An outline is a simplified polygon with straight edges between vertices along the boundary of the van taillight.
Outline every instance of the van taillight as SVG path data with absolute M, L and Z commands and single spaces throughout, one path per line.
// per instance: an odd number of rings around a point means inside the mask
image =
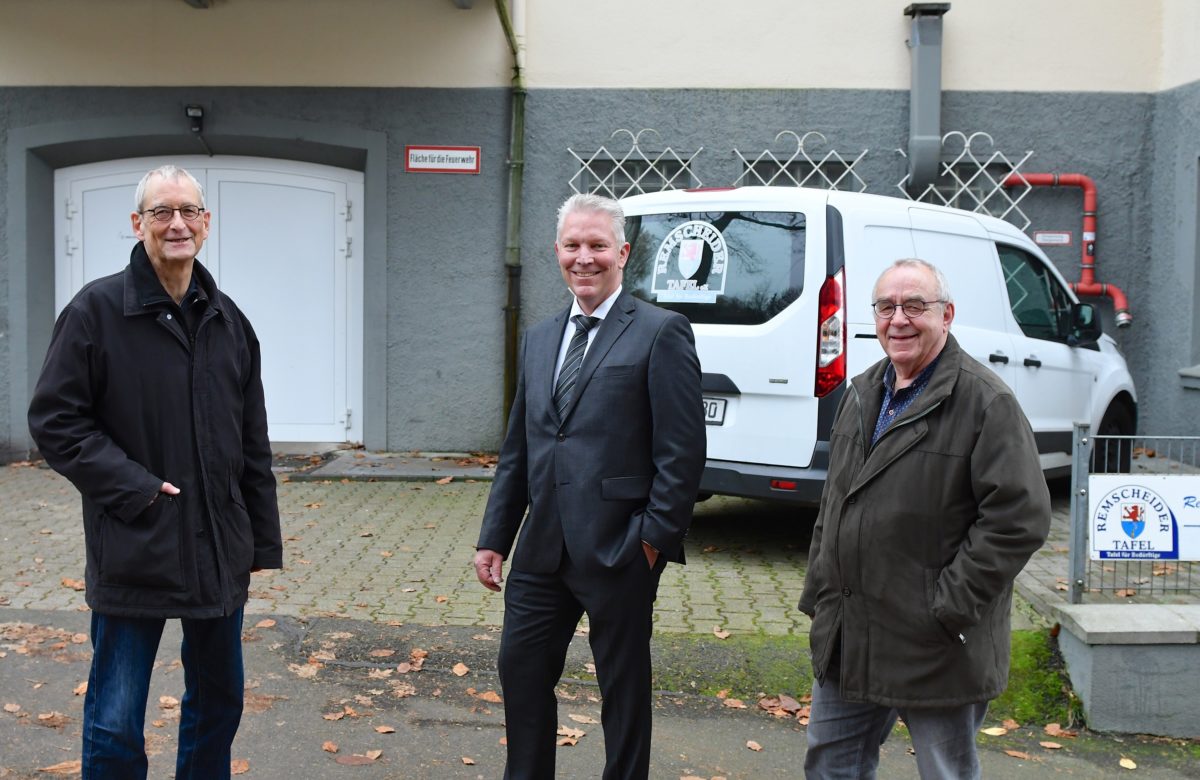
M 819 398 L 827 395 L 840 385 L 846 377 L 845 301 L 844 296 L 844 268 L 826 279 L 819 292 L 819 314 L 818 357 L 814 395 Z

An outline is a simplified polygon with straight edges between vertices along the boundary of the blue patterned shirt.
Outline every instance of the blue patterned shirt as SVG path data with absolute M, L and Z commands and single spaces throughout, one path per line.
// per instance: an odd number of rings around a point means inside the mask
M 894 367 L 890 362 L 883 377 L 885 392 L 870 444 L 873 446 L 894 421 L 899 418 L 906 409 L 910 407 L 925 389 L 940 359 L 940 353 L 927 367 L 921 371 L 909 386 L 898 390 L 894 389 L 896 375 Z

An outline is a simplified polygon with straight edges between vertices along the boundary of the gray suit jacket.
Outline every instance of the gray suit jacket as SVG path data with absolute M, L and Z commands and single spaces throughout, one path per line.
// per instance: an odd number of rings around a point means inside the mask
M 641 541 L 648 542 L 670 560 L 683 563 L 683 540 L 689 525 L 705 458 L 706 441 L 700 387 L 701 374 L 690 323 L 681 315 L 641 302 L 622 290 L 587 351 L 569 408 L 561 420 L 552 403 L 555 364 L 570 309 L 533 327 L 523 340 L 516 395 L 477 546 L 509 556 L 519 528 L 525 523 L 510 566 L 520 570 L 547 574 L 558 569 L 564 544 L 573 562 L 583 570 L 623 566 L 641 552 Z

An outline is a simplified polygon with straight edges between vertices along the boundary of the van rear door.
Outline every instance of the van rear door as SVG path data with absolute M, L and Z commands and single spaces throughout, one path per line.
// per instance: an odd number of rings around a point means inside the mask
M 802 467 L 810 465 L 817 437 L 817 402 L 813 392 L 817 342 L 817 299 L 824 277 L 823 204 L 782 209 L 771 193 L 758 202 L 747 201 L 744 190 L 735 204 L 727 192 L 663 193 L 625 200 L 630 251 L 623 281 L 630 293 L 656 305 L 683 313 L 692 323 L 704 377 L 709 460 Z

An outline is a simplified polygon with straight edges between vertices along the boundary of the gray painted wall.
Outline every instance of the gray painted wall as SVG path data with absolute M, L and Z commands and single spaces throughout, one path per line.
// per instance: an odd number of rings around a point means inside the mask
M 378 449 L 494 449 L 499 442 L 501 391 L 498 380 L 502 342 L 504 200 L 507 170 L 508 99 L 506 90 L 338 89 L 66 89 L 15 89 L 0 89 L 0 215 L 0 334 L 0 410 L 0 439 L 11 458 L 29 452 L 24 411 L 49 338 L 53 308 L 52 179 L 54 168 L 112 158 L 203 152 L 184 118 L 183 105 L 194 102 L 206 106 L 205 137 L 215 153 L 283 157 L 365 170 L 365 379 L 367 447 Z M 477 176 L 404 173 L 404 144 L 480 145 L 483 171 Z M 304 338 L 303 317 L 298 317 L 295 337 Z
M 23 411 L 49 335 L 53 296 L 51 190 L 53 168 L 117 157 L 201 152 L 182 113 L 187 102 L 206 105 L 206 137 L 216 153 L 287 157 L 366 171 L 366 445 L 373 449 L 469 450 L 498 448 L 500 434 L 504 276 L 503 272 L 509 100 L 507 90 L 200 88 L 0 88 L 0 406 L 0 444 L 19 457 L 27 450 Z M 1130 298 L 1135 324 L 1115 334 L 1127 355 L 1140 391 L 1140 430 L 1152 434 L 1199 434 L 1197 391 L 1183 390 L 1177 370 L 1200 362 L 1200 308 L 1195 304 L 1200 95 L 1200 83 L 1161 94 L 945 93 L 942 131 L 987 131 L 1010 158 L 1035 151 L 1025 170 L 1086 173 L 1096 181 L 1099 193 L 1098 278 L 1121 286 Z M 904 91 L 774 90 L 531 90 L 528 101 L 522 248 L 523 323 L 527 326 L 566 305 L 567 295 L 553 257 L 554 215 L 577 165 L 566 149 L 628 148 L 613 130 L 655 128 L 661 135 L 642 139 L 650 149 L 673 148 L 685 156 L 703 146 L 693 166 L 705 186 L 729 185 L 742 173 L 734 148 L 751 158 L 764 148 L 790 152 L 789 142 L 772 140 L 780 130 L 821 131 L 828 142 L 809 144 L 814 151 L 870 152 L 857 171 L 879 194 L 894 194 L 907 165 L 897 150 L 907 146 L 908 93 Z M 1072 230 L 1076 244 L 1048 252 L 1067 279 L 1078 279 L 1082 194 L 1077 188 L 1036 191 L 1024 203 L 1036 229 Z M 403 147 L 411 143 L 482 146 L 482 173 L 478 176 L 403 173 Z
M 1182 388 L 1177 369 L 1200 362 L 1200 312 L 1196 304 L 1197 158 L 1200 84 L 1160 95 L 1095 93 L 944 93 L 942 131 L 988 132 L 998 150 L 1014 160 L 1034 151 L 1023 171 L 1087 173 L 1098 189 L 1097 279 L 1123 288 L 1136 321 L 1129 329 L 1116 330 L 1109 298 L 1090 299 L 1100 307 L 1106 328 L 1123 348 L 1139 391 L 1139 431 L 1157 435 L 1200 435 L 1199 392 Z M 608 137 L 615 128 L 660 130 L 663 145 L 685 153 L 704 147 L 692 166 L 705 186 L 729 185 L 742 173 L 734 148 L 750 159 L 764 148 L 790 152 L 785 142 L 773 143 L 776 132 L 818 130 L 828 142 L 808 147 L 820 152 L 833 148 L 850 157 L 867 148 L 868 156 L 856 169 L 875 194 L 894 195 L 907 167 L 897 150 L 907 145 L 908 93 L 900 91 L 623 91 L 545 90 L 530 93 L 524 256 L 527 264 L 553 265 L 545 248 L 553 241 L 552 210 L 570 191 L 567 184 L 574 162 L 565 149 L 592 150 L 606 144 L 624 151 L 628 143 Z M 1071 230 L 1073 246 L 1047 248 L 1047 253 L 1068 281 L 1079 279 L 1083 194 L 1078 187 L 1035 189 L 1021 205 L 1032 220 L 1029 230 Z M 561 305 L 560 281 L 550 272 L 539 278 L 531 269 L 526 275 L 525 316 L 529 322 Z

